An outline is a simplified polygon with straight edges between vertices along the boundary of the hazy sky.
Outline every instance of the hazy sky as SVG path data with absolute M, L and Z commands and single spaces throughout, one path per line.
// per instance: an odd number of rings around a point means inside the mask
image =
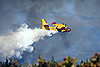
M 40 39 L 40 40 L 32 44 L 34 47 L 34 51 L 30 53 L 30 52 L 25 51 L 22 55 L 23 58 L 18 61 L 21 62 L 25 61 L 29 62 L 32 62 L 34 59 L 36 62 L 37 56 L 39 53 L 42 57 L 43 58 L 48 59 L 50 60 L 52 56 L 54 56 L 56 61 L 57 60 L 62 61 L 65 56 L 67 55 L 73 57 L 80 59 L 78 60 L 83 59 L 83 60 L 90 57 L 95 53 L 93 52 L 98 52 L 99 54 L 100 50 L 99 48 L 100 46 L 100 41 L 99 43 L 100 37 L 100 0 L 16 0 L 18 1 L 12 0 L 0 0 L 0 36 L 6 35 L 10 35 L 9 31 L 13 31 L 14 32 L 22 25 L 19 25 L 24 23 L 28 24 L 29 28 L 34 29 L 35 27 L 40 28 L 41 26 L 41 19 L 44 18 L 47 20 L 48 24 L 51 24 L 53 20 L 59 23 L 65 23 L 73 30 L 69 33 L 59 33 L 55 34 L 51 37 L 45 36 L 43 40 Z M 2 58 L 2 53 L 4 52 L 0 52 L 0 58 Z M 1 49 L 4 46 L 0 46 Z M 14 55 L 9 56 L 12 57 L 14 57 Z M 35 36 L 37 35 L 32 35 Z

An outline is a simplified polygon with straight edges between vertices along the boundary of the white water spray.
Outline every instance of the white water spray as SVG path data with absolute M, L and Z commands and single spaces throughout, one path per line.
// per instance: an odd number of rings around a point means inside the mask
M 35 42 L 39 41 L 39 39 L 43 39 L 44 36 L 53 36 L 51 35 L 57 33 L 57 31 L 44 30 L 39 28 L 35 28 L 35 29 L 28 28 L 28 25 L 26 24 L 22 24 L 22 26 L 15 32 L 11 32 L 11 35 L 6 35 L 0 36 L 0 58 L 3 58 L 1 60 L 2 62 L 5 58 L 6 57 L 11 58 L 9 57 L 16 56 L 18 58 L 22 58 L 21 53 L 22 55 L 23 51 L 27 51 L 32 52 L 34 49 L 33 45 L 32 47 L 31 45 Z

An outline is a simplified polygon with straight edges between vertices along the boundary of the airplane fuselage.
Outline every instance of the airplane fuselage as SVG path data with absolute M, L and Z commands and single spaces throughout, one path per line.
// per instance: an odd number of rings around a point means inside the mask
M 71 30 L 69 27 L 63 24 L 57 24 L 54 22 L 52 23 L 53 27 L 49 26 L 45 20 L 46 19 L 42 19 L 42 29 L 47 30 L 53 30 L 61 32 L 70 32 Z

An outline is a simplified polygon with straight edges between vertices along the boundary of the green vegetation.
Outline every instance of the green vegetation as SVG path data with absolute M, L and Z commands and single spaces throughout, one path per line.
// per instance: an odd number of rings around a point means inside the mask
M 92 55 L 90 59 L 89 62 L 87 58 L 86 61 L 82 62 L 84 61 L 81 61 L 80 64 L 75 64 L 76 60 L 77 61 L 79 60 L 74 57 L 72 58 L 68 56 L 66 56 L 63 60 L 63 62 L 59 63 L 56 61 L 54 61 L 54 57 L 53 56 L 51 62 L 49 61 L 45 61 L 44 58 L 43 60 L 39 54 L 38 56 L 38 60 L 37 58 L 38 64 L 37 66 L 36 61 L 32 61 L 35 63 L 31 65 L 30 65 L 26 62 L 27 63 L 19 64 L 21 63 L 18 64 L 17 60 L 12 59 L 12 61 L 11 59 L 9 63 L 7 57 L 5 62 L 0 62 L 0 67 L 100 67 L 100 54 L 99 54 L 95 52 L 93 57 Z

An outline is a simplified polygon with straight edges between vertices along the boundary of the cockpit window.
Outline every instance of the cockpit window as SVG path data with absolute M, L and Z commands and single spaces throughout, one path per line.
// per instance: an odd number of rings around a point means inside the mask
M 66 30 L 71 28 L 67 27 Z

